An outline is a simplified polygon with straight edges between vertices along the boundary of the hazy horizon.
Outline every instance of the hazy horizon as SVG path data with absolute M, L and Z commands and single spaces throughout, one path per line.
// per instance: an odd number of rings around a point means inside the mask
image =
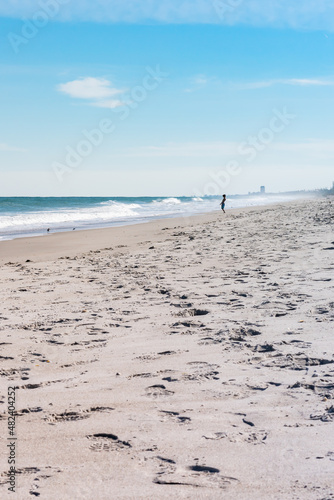
M 127 196 L 123 194 L 115 195 L 110 194 L 110 195 L 97 196 L 93 195 L 76 196 L 76 195 L 70 196 L 72 195 L 67 196 L 57 195 L 46 196 L 40 195 L 36 196 L 30 195 L 25 196 L 15 195 L 0 196 L 0 199 L 11 198 L 107 198 L 154 198 L 193 198 L 197 196 L 192 195 L 180 194 L 178 195 L 174 194 L 166 195 L 162 194 L 158 194 L 150 196 L 140 194 L 132 196 Z M 239 193 L 228 193 L 227 196 L 230 197 L 240 197 L 255 196 L 259 195 L 263 196 L 276 195 L 297 194 L 297 195 L 305 193 L 306 194 L 321 194 L 326 191 L 331 191 L 331 189 L 325 188 L 318 188 L 316 189 L 304 190 L 282 191 L 273 192 L 265 191 L 263 194 L 259 191 Z M 201 198 L 220 198 L 223 194 L 203 194 Z

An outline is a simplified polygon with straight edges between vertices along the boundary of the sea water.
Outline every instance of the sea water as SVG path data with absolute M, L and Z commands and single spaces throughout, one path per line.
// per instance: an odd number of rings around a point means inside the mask
M 185 197 L 47 197 L 0 197 L 0 240 L 6 240 L 21 237 L 42 235 L 48 232 L 60 232 L 74 230 L 107 227 L 139 223 L 154 219 L 192 215 L 219 210 L 221 197 L 208 196 L 203 198 Z M 226 209 L 265 205 L 266 204 L 287 201 L 294 198 L 288 195 L 254 196 L 238 196 L 228 197 Z

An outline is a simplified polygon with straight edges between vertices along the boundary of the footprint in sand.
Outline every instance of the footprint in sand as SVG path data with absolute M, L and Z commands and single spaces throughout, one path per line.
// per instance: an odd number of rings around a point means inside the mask
M 2 369 L 0 371 L 0 377 L 3 376 L 8 378 L 8 380 L 12 380 L 14 379 L 16 375 L 20 375 L 22 380 L 26 380 L 29 378 L 28 375 L 28 371 L 30 371 L 30 368 L 20 368 L 16 369 L 10 369 L 6 370 Z
M 73 411 L 69 411 L 69 412 L 65 411 L 65 412 L 57 414 L 52 414 L 44 417 L 44 421 L 45 419 L 49 424 L 63 422 L 75 421 L 85 419 L 89 417 L 90 415 L 77 412 Z
M 334 363 L 334 359 L 315 358 L 311 358 L 307 356 L 303 353 L 298 353 L 294 355 L 290 354 L 284 355 L 281 353 L 277 354 L 269 357 L 261 361 L 261 364 L 266 367 L 275 367 L 283 369 L 287 368 L 293 370 L 304 370 L 308 367 L 315 366 L 325 365 Z
M 160 413 L 163 419 L 163 420 L 167 420 L 182 424 L 190 423 L 191 422 L 191 418 L 187 416 L 183 415 L 180 415 L 180 412 L 173 411 L 161 410 Z
M 219 373 L 217 370 L 220 366 L 215 364 L 210 364 L 206 362 L 200 362 L 194 361 L 196 362 L 190 362 L 186 364 L 191 368 L 191 373 L 185 373 L 182 378 L 187 381 L 196 381 L 215 380 L 219 380 Z
M 145 395 L 151 397 L 155 398 L 172 396 L 174 393 L 174 391 L 167 390 L 165 386 L 164 385 L 156 384 L 158 385 L 153 385 L 146 388 L 145 391 Z
M 95 452 L 99 452 L 106 451 L 108 452 L 113 451 L 128 450 L 132 447 L 130 443 L 126 441 L 121 440 L 116 435 L 109 433 L 97 433 L 92 435 L 88 435 L 87 437 L 92 443 L 89 448 Z
M 155 377 L 158 375 L 149 372 L 145 372 L 143 373 L 139 373 L 131 375 L 127 377 L 129 380 L 135 378 L 150 378 Z
M 205 435 L 202 437 L 208 440 L 214 440 L 227 439 L 229 442 L 234 443 L 246 442 L 255 445 L 266 444 L 266 441 L 269 434 L 265 431 L 260 431 L 251 433 L 243 432 L 229 433 L 223 432 Z
M 310 417 L 311 420 L 319 420 L 323 422 L 330 422 L 334 421 L 334 405 L 331 406 L 326 408 L 326 409 L 323 413 L 315 414 L 311 414 Z
M 40 383 L 32 384 L 27 384 L 20 387 L 18 388 L 23 389 L 35 389 L 40 388 L 54 384 L 64 382 L 68 382 L 73 380 L 73 378 L 69 378 L 71 379 L 65 379 L 49 381 Z
M 16 474 L 18 477 L 19 483 L 22 491 L 29 490 L 29 495 L 36 496 L 40 496 L 39 489 L 42 483 L 49 478 L 53 478 L 54 474 L 62 472 L 62 469 L 57 468 L 49 466 L 40 468 L 36 467 L 27 467 L 16 469 Z M 0 481 L 0 484 L 5 484 L 9 481 L 6 477 L 5 482 Z M 30 477 L 33 476 L 33 479 Z
M 16 412 L 16 416 L 21 416 L 32 413 L 38 413 L 43 411 L 43 408 L 39 406 L 35 407 L 33 407 L 23 408 L 23 409 Z
M 265 301 L 260 304 L 261 305 L 253 306 L 257 309 L 262 310 L 264 314 L 275 317 L 279 317 L 287 315 L 290 311 L 296 310 L 296 304 L 280 302 L 278 301 Z
M 153 481 L 155 484 L 164 485 L 187 486 L 225 489 L 233 485 L 238 483 L 238 479 L 231 477 L 224 476 L 221 472 L 219 468 L 196 463 L 192 465 L 183 467 L 182 466 L 178 466 L 174 460 L 161 457 L 156 457 L 159 461 L 159 471 Z
M 184 309 L 181 311 L 175 314 L 175 316 L 180 317 L 184 317 L 191 316 L 189 317 L 200 316 L 204 316 L 210 313 L 208 312 L 210 311 L 203 309 L 198 309 L 193 308 L 189 309 Z
M 76 411 L 67 411 L 57 414 L 55 413 L 44 416 L 44 420 L 51 424 L 74 421 L 82 420 L 90 417 L 93 413 L 98 412 L 109 412 L 114 410 L 114 408 L 108 407 L 92 407 L 88 410 Z
M 293 389 L 310 390 L 319 396 L 320 398 L 328 400 L 334 399 L 334 383 L 322 383 L 324 382 L 317 383 L 313 383 L 311 384 L 303 382 L 297 382 L 292 385 L 288 386 L 288 389 Z

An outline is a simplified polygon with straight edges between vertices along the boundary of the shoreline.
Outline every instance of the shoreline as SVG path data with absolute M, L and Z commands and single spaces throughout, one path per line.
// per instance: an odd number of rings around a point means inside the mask
M 265 205 L 228 209 L 224 215 L 219 209 L 211 212 L 186 216 L 159 218 L 150 221 L 116 226 L 50 233 L 44 235 L 18 238 L 0 241 L 0 266 L 8 261 L 22 261 L 27 260 L 46 261 L 66 256 L 71 257 L 84 252 L 100 250 L 106 247 L 122 245 L 130 246 L 130 249 L 141 243 L 147 239 L 147 233 L 153 233 L 149 236 L 155 241 L 161 236 L 161 232 L 165 227 L 170 229 L 176 225 L 185 227 L 195 222 L 199 224 L 212 221 L 219 217 L 228 218 L 229 214 L 233 215 L 250 212 L 257 210 L 264 210 L 282 205 L 305 203 L 304 199 L 269 204 Z
M 31 223 L 32 212 L 18 211 L 0 213 L 0 220 L 3 224 L 7 220 L 7 225 L 0 232 L 0 241 L 9 241 L 17 239 L 44 236 L 49 228 L 52 234 L 70 232 L 74 229 L 78 231 L 85 230 L 101 229 L 146 223 L 162 219 L 179 218 L 188 217 L 205 214 L 219 210 L 220 197 L 205 199 L 201 199 L 202 203 L 193 206 L 194 198 L 181 197 L 177 198 L 151 198 L 151 207 L 158 207 L 151 213 L 147 212 L 148 205 L 142 203 L 143 198 L 134 197 L 132 203 L 136 204 L 137 213 L 120 216 L 108 221 L 100 218 L 107 203 L 119 204 L 118 208 L 108 207 L 112 210 L 119 210 L 121 205 L 124 211 L 133 205 L 124 202 L 122 197 L 109 199 L 101 198 L 100 203 L 96 205 L 96 198 L 87 197 L 88 200 L 94 200 L 95 204 L 83 206 L 78 203 L 71 206 L 69 202 L 63 206 L 49 206 L 50 212 L 41 210 L 39 216 L 51 217 L 49 221 Z M 251 207 L 271 205 L 293 201 L 301 201 L 315 198 L 314 194 L 294 196 L 284 193 L 251 196 L 236 195 L 229 198 L 228 210 Z M 73 220 L 59 219 L 56 223 L 57 215 L 61 215 L 65 206 L 70 210 L 86 210 L 91 211 L 94 207 L 96 220 L 90 219 L 80 219 L 80 213 L 72 214 Z M 23 229 L 22 220 L 29 222 L 30 228 Z M 17 223 L 16 216 L 20 218 L 20 229 L 15 229 Z M 235 204 L 235 200 L 243 200 L 244 205 Z M 180 208 L 176 211 L 170 207 L 174 206 Z M 66 200 L 78 199 L 74 198 L 60 198 Z M 33 215 L 38 218 L 38 212 Z M 41 198 L 47 200 L 54 198 Z M 24 198 L 25 202 L 30 198 Z M 132 200 L 131 197 L 125 200 Z M 13 219 L 11 223 L 8 219 Z M 11 231 L 8 226 L 12 226 Z

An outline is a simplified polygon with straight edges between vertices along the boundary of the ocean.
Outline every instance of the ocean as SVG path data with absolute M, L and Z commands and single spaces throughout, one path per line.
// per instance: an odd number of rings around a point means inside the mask
M 221 197 L 212 196 L 203 198 L 187 197 L 49 197 L 0 197 L 0 240 L 5 240 L 23 237 L 47 234 L 47 229 L 51 232 L 62 232 L 66 231 L 116 226 L 146 222 L 153 219 L 186 216 L 219 210 Z M 228 197 L 226 209 L 256 206 L 292 200 L 296 197 L 283 194 L 266 196 L 267 195 L 234 196 Z

